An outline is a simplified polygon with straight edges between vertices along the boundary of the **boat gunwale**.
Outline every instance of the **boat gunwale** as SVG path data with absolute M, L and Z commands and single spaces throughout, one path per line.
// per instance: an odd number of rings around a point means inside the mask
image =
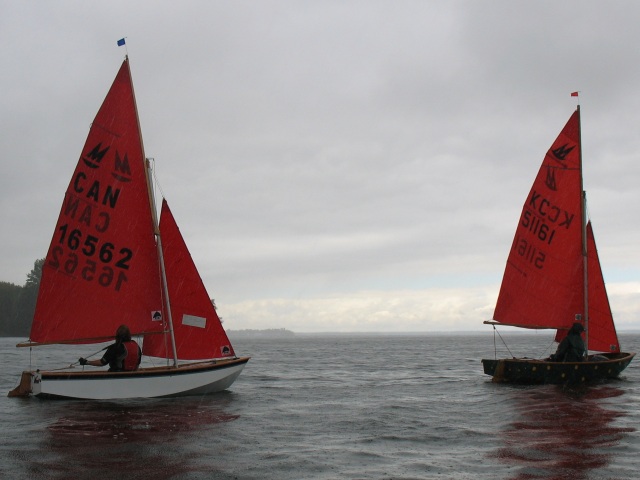
M 550 361 L 545 359 L 525 358 L 509 358 L 487 359 L 481 359 L 482 362 L 488 361 L 489 362 L 496 362 L 503 361 L 507 362 L 530 363 L 552 364 L 563 365 L 588 365 L 610 363 L 619 362 L 629 358 L 633 358 L 636 354 L 636 352 L 618 352 L 614 353 L 601 353 L 593 354 L 590 356 L 597 355 L 607 358 L 602 360 L 593 360 L 565 362 L 559 361 Z M 615 358 L 609 358 L 608 355 L 615 355 Z
M 195 374 L 210 370 L 223 369 L 247 363 L 251 357 L 239 357 L 234 359 L 224 360 L 212 360 L 200 362 L 190 363 L 174 366 L 147 367 L 132 371 L 122 371 L 118 372 L 108 371 L 82 371 L 78 372 L 65 370 L 63 371 L 52 371 L 28 370 L 24 372 L 34 375 L 38 375 L 42 378 L 49 381 L 64 380 L 84 380 L 101 378 L 108 379 L 118 379 L 166 376 L 190 374 Z
M 481 359 L 485 374 L 491 376 L 493 383 L 502 383 L 532 385 L 543 384 L 582 384 L 602 381 L 612 379 L 617 379 L 630 363 L 636 354 L 635 352 L 621 352 L 617 353 L 599 354 L 604 358 L 600 360 L 564 362 L 554 362 L 537 359 L 514 358 L 510 359 Z M 614 357 L 608 359 L 605 355 Z

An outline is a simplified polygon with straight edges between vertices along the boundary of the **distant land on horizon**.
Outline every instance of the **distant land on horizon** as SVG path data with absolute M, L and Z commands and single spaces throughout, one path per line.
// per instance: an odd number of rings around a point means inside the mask
M 426 336 L 448 336 L 465 335 L 480 336 L 493 335 L 493 330 L 455 330 L 447 331 L 443 330 L 431 331 L 350 331 L 345 332 L 331 331 L 300 332 L 288 330 L 284 328 L 271 328 L 269 329 L 249 329 L 227 330 L 228 336 L 267 336 L 271 337 L 316 336 L 403 336 L 409 335 Z M 541 335 L 545 333 L 551 334 L 555 334 L 555 330 L 549 329 L 525 329 L 512 327 L 508 327 L 502 330 L 502 334 L 510 335 Z M 618 334 L 640 334 L 640 329 L 625 329 L 618 330 Z
M 284 328 L 272 328 L 270 329 L 251 329 L 229 330 L 226 331 L 229 337 L 240 336 L 273 337 L 292 337 L 296 334 L 291 331 Z
M 444 331 L 397 331 L 393 332 L 377 331 L 356 332 L 358 331 L 340 332 L 331 331 L 323 332 L 319 331 L 315 332 L 296 332 L 283 328 L 269 328 L 265 329 L 249 329 L 227 330 L 228 337 L 256 337 L 285 338 L 311 336 L 389 336 L 456 336 L 463 335 L 482 336 L 493 335 L 493 330 L 466 330 Z M 513 329 L 503 330 L 501 334 L 510 336 L 517 335 L 527 335 L 544 334 L 542 330 L 528 329 L 517 329 Z M 9 335 L 0 333 L 0 338 L 23 338 L 28 339 L 30 333 L 26 332 L 22 335 L 17 334 Z M 631 328 L 619 330 L 617 334 L 640 334 L 640 329 Z M 553 333 L 550 329 L 547 333 Z

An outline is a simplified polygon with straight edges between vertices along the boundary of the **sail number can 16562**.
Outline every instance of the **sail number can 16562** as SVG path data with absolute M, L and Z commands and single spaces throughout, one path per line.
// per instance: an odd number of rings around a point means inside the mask
M 133 253 L 130 248 L 121 248 L 117 250 L 115 245 L 109 242 L 101 243 L 98 237 L 91 235 L 87 235 L 83 238 L 82 230 L 76 229 L 69 230 L 69 226 L 65 224 L 58 228 L 60 235 L 58 240 L 59 244 L 52 248 L 52 254 L 48 264 L 55 269 L 60 269 L 65 273 L 71 275 L 77 274 L 80 267 L 80 277 L 87 281 L 97 281 L 103 288 L 112 286 L 117 292 L 127 280 L 125 272 L 129 268 Z M 65 257 L 65 247 L 70 250 Z M 85 257 L 83 262 L 81 256 Z

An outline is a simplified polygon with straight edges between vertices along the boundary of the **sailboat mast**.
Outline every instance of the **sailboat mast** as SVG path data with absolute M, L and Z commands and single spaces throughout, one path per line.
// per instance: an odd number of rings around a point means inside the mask
M 587 235 L 587 222 L 586 199 L 586 194 L 583 183 L 583 165 L 582 152 L 581 127 L 580 104 L 577 105 L 578 121 L 579 158 L 580 189 L 581 201 L 581 217 L 582 239 L 583 274 L 583 290 L 584 304 L 583 308 L 585 335 L 585 343 L 586 351 L 588 354 L 588 336 L 589 310 L 588 287 L 588 268 Z
M 145 158 L 145 168 L 149 198 L 151 208 L 154 233 L 156 238 L 158 257 L 160 267 L 163 292 L 165 300 L 167 316 L 167 324 L 168 324 L 174 363 L 174 367 L 178 367 L 177 352 L 172 317 L 170 300 L 167 283 L 165 265 L 161 237 L 155 204 L 155 197 L 153 192 L 151 176 L 151 168 L 150 161 Z
M 154 232 L 156 240 L 158 256 L 161 273 L 162 286 L 165 299 L 169 331 L 171 340 L 174 364 L 177 368 L 177 351 L 175 341 L 167 283 L 166 278 L 165 267 L 158 221 L 152 185 L 150 169 L 150 163 L 145 156 L 143 139 L 142 137 L 135 95 L 128 57 L 125 57 L 129 71 L 129 76 L 131 83 L 131 90 L 132 94 L 136 120 L 140 137 L 141 152 L 145 170 L 145 176 Z

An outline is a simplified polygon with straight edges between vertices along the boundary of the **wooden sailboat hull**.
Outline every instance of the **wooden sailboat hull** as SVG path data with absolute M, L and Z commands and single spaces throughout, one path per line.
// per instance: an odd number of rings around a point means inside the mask
M 535 384 L 582 384 L 617 378 L 632 360 L 636 353 L 613 353 L 607 354 L 590 355 L 588 360 L 583 362 L 551 362 L 543 360 L 523 358 L 499 359 L 482 359 L 484 373 L 493 377 L 493 382 L 502 383 Z
M 235 381 L 248 361 L 249 357 L 236 358 L 238 359 L 211 361 L 187 364 L 176 367 L 162 367 L 144 368 L 131 372 L 85 371 L 25 371 L 20 386 L 10 393 L 10 396 L 24 396 L 33 395 L 45 398 L 64 398 L 104 400 L 139 398 L 155 398 L 204 395 L 225 390 Z M 26 391 L 28 385 L 30 385 L 30 391 Z

